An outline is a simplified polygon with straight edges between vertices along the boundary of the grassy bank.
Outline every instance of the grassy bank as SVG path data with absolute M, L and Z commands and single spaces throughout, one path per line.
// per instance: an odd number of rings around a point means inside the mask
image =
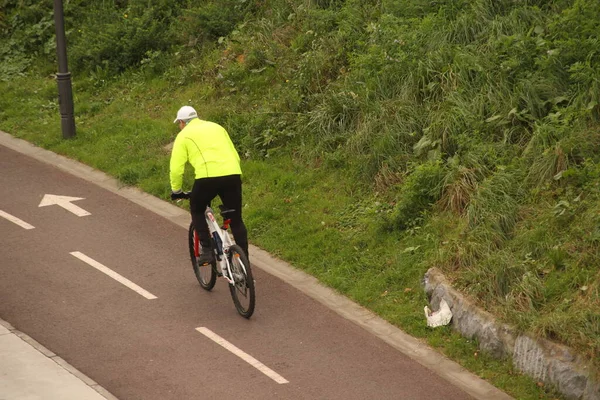
M 477 352 L 476 346 L 444 329 L 426 330 L 421 308 L 427 301 L 420 287 L 421 276 L 431 265 L 441 268 L 453 284 L 499 318 L 523 331 L 572 346 L 598 368 L 600 357 L 600 223 L 600 155 L 600 3 L 579 0 L 541 1 L 446 0 L 439 2 L 390 0 L 304 1 L 223 1 L 192 5 L 185 1 L 103 1 L 85 8 L 82 1 L 67 2 L 66 10 L 78 129 L 75 140 L 61 140 L 53 72 L 51 10 L 41 3 L 9 1 L 0 19 L 0 28 L 7 39 L 0 39 L 0 129 L 86 163 L 157 196 L 167 198 L 168 154 L 163 148 L 178 131 L 171 122 L 178 107 L 188 103 L 197 107 L 203 117 L 226 125 L 243 157 L 246 215 L 251 241 L 310 273 L 414 335 L 422 337 L 521 399 L 552 395 L 515 372 Z
M 408 234 L 382 232 L 381 223 L 393 209 L 393 201 L 363 185 L 358 184 L 342 171 L 331 170 L 314 161 L 307 163 L 291 155 L 282 155 L 263 160 L 243 160 L 245 216 L 251 242 L 311 274 L 415 336 L 423 339 L 474 372 L 521 399 L 557 398 L 556 394 L 521 375 L 508 364 L 492 359 L 478 351 L 475 343 L 452 332 L 448 327 L 432 330 L 426 327 L 422 309 L 427 301 L 420 284 L 424 272 L 433 262 L 427 255 L 441 245 L 439 230 L 456 229 L 442 217 L 428 227 Z M 125 186 L 133 184 L 154 195 L 168 200 L 168 152 L 162 147 L 172 140 L 177 130 L 171 123 L 172 116 L 164 102 L 173 101 L 171 108 L 176 110 L 176 105 L 189 99 L 190 93 L 169 93 L 169 101 L 156 94 L 164 90 L 161 81 L 147 82 L 143 89 L 121 82 L 115 83 L 102 95 L 115 99 L 89 118 L 77 110 L 93 106 L 86 96 L 75 95 L 78 122 L 76 139 L 66 141 L 61 138 L 59 115 L 55 105 L 40 113 L 40 118 L 31 119 L 25 109 L 43 109 L 50 100 L 43 95 L 57 89 L 53 79 L 27 77 L 4 83 L 0 103 L 4 112 L 0 128 L 14 135 L 107 172 L 121 180 Z M 151 117 L 152 110 L 163 109 L 160 116 Z M 23 90 L 27 83 L 37 88 Z

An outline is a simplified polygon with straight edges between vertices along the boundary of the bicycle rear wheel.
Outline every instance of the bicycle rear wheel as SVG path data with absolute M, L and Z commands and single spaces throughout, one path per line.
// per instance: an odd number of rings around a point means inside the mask
M 232 279 L 235 283 L 229 285 L 232 298 L 235 306 L 239 314 L 246 318 L 250 318 L 254 311 L 255 305 L 255 288 L 251 268 L 247 257 L 239 245 L 234 245 L 229 248 L 229 260 L 233 276 Z
M 199 254 L 200 248 L 199 241 L 194 228 L 193 223 L 190 223 L 188 238 L 189 246 L 190 256 L 194 272 L 201 287 L 208 291 L 212 290 L 215 285 L 217 276 L 216 269 L 216 260 L 210 265 L 199 265 L 196 254 Z

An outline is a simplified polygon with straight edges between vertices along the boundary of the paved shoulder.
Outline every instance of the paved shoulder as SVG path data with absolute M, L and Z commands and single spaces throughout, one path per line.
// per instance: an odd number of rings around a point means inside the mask
M 38 399 L 57 400 L 115 400 L 117 399 L 89 378 L 76 370 L 65 361 L 23 333 L 16 330 L 8 323 L 0 319 L 0 379 L 0 399 L 5 400 Z

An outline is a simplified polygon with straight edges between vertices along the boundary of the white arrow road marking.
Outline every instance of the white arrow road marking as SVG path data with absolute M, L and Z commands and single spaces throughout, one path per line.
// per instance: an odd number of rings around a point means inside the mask
M 33 226 L 18 218 L 1 210 L 0 211 L 0 217 L 2 217 L 20 226 L 25 229 L 29 230 L 30 229 L 34 229 L 34 226 Z
M 84 216 L 91 215 L 89 212 L 71 203 L 72 201 L 83 200 L 84 198 L 54 195 L 49 194 L 45 194 L 42 200 L 38 206 L 41 207 L 53 205 L 57 205 L 63 208 L 80 217 Z
M 70 253 L 70 254 L 86 263 L 109 276 L 119 282 L 133 290 L 141 295 L 147 299 L 156 299 L 157 297 L 152 294 L 109 268 L 80 252 L 76 251 Z
M 279 384 L 289 383 L 289 381 L 254 358 L 237 347 L 205 327 L 198 327 L 196 330 L 234 354 L 242 359 Z

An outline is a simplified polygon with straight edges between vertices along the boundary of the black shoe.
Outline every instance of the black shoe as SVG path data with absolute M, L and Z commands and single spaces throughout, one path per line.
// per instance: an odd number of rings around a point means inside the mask
M 214 255 L 211 247 L 202 247 L 201 249 L 201 253 L 198 258 L 198 261 L 197 259 L 199 265 L 207 265 L 213 263 L 214 259 Z

